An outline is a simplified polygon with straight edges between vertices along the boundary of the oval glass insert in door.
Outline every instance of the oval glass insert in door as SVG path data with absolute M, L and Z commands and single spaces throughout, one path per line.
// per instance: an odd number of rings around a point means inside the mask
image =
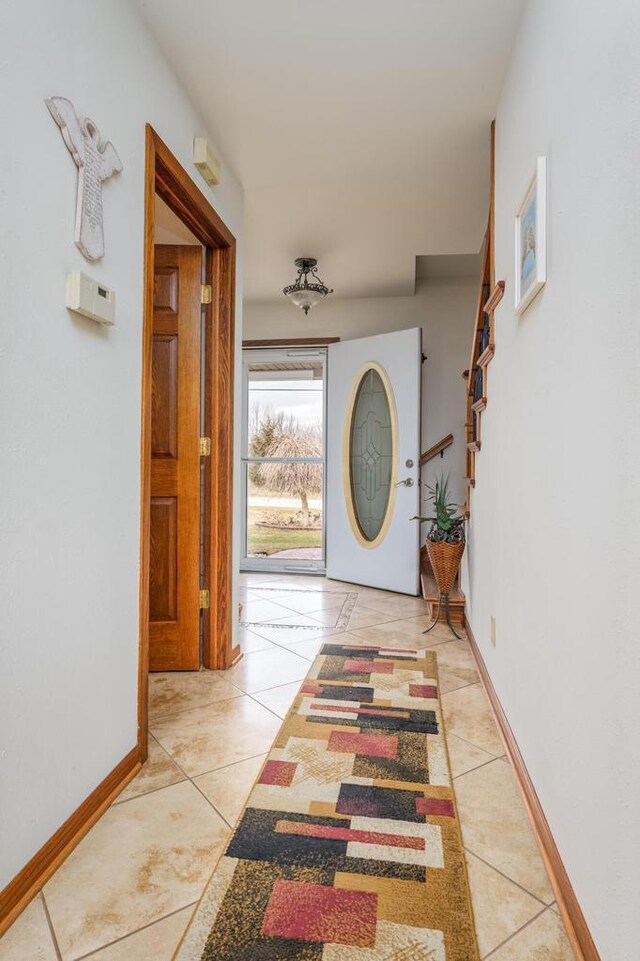
M 362 374 L 355 390 L 348 438 L 349 502 L 349 514 L 354 532 L 364 547 L 373 547 L 382 540 L 386 532 L 392 511 L 394 496 L 396 427 L 395 406 L 389 385 L 382 369 L 376 365 L 370 365 Z

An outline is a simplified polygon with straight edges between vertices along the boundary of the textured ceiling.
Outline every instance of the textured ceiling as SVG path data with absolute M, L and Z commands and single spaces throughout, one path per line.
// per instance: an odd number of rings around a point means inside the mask
M 485 230 L 488 204 L 488 136 L 520 12 L 521 0 L 184 0 L 137 0 L 137 5 L 215 139 L 214 145 L 244 185 L 246 204 L 246 298 L 268 300 L 280 297 L 282 286 L 294 278 L 293 258 L 306 254 L 319 258 L 319 273 L 338 296 L 386 296 L 413 292 L 417 255 L 477 253 Z

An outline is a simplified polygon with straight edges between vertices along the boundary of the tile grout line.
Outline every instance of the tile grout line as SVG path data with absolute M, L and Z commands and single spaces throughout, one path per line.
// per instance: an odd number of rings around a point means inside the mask
M 284 625 L 271 622 L 257 622 L 254 624 L 243 623 L 242 626 L 253 634 L 261 639 L 273 644 L 280 646 L 279 642 L 260 634 L 258 629 L 263 628 L 269 628 L 279 630 L 294 630 L 307 631 L 311 633 L 321 632 L 319 637 L 332 636 L 340 633 L 344 633 L 347 631 L 339 631 L 317 622 L 316 625 L 293 625 L 288 627 Z M 317 638 L 307 637 L 306 640 L 312 640 Z
M 121 801 L 114 802 L 113 807 L 123 805 L 139 799 L 143 797 L 147 797 L 160 791 L 182 784 L 187 780 L 190 780 L 179 767 L 178 769 L 183 776 L 181 779 L 169 784 L 164 784 L 124 799 Z
M 441 692 L 441 696 L 447 693 L 453 693 L 471 686 L 478 682 L 472 681 L 467 683 L 462 684 L 455 688 L 451 688 L 451 689 L 445 692 Z M 446 670 L 446 668 L 443 669 Z M 434 653 L 436 652 L 431 652 Z
M 281 650 L 289 651 L 291 653 L 295 653 L 294 646 L 300 644 L 307 643 L 310 641 L 317 641 L 326 642 L 331 637 L 336 637 L 345 632 L 335 632 L 331 633 L 321 634 L 319 636 L 309 637 L 294 642 L 290 642 L 293 646 L 288 646 L 276 640 L 271 640 L 268 642 Z M 310 633 L 315 633 L 315 629 L 310 629 Z M 250 653 L 244 656 L 251 656 Z M 260 653 L 259 651 L 252 653 Z
M 299 683 L 296 681 L 292 681 L 259 691 L 256 691 L 251 693 L 243 691 L 242 693 L 246 696 L 250 697 L 256 703 L 268 710 L 281 721 L 285 720 L 281 716 L 258 700 L 254 695 L 260 694 L 286 686 L 290 683 Z M 330 642 L 326 639 L 330 637 L 335 639 L 335 643 L 339 643 L 338 639 L 342 634 L 353 633 L 358 636 L 356 631 L 349 631 L 348 629 L 343 631 L 325 635 L 320 638 L 315 638 L 312 640 L 319 640 L 321 643 Z M 296 654 L 300 658 L 312 664 L 315 658 L 307 658 L 303 655 L 299 654 L 290 648 L 280 644 L 276 641 L 269 641 L 281 650 Z M 461 687 L 467 686 L 471 686 L 471 684 L 480 682 L 470 682 L 470 685 L 461 685 Z M 304 677 L 300 681 L 300 687 L 304 682 Z M 402 620 L 402 618 L 397 618 L 394 620 Z M 390 622 L 380 622 L 383 623 L 392 623 Z M 373 627 L 378 625 L 369 625 Z M 304 643 L 304 641 L 300 641 L 299 643 Z M 461 688 L 457 688 L 454 690 L 458 690 Z M 361 629 L 366 631 L 366 628 Z M 261 652 L 253 652 L 256 653 L 263 653 Z M 251 656 L 250 654 L 244 656 Z M 231 680 L 229 683 L 233 683 Z
M 319 640 L 328 642 L 329 639 L 338 638 L 345 634 L 351 634 L 359 640 L 368 641 L 371 646 L 376 646 L 385 647 L 384 642 L 376 643 L 365 637 L 360 632 L 381 626 L 382 625 L 370 625 L 370 627 L 351 630 L 347 627 L 344 631 L 333 631 L 316 638 L 309 638 L 305 640 Z M 442 640 L 440 644 L 434 644 L 428 648 L 421 648 L 415 647 L 416 650 L 427 650 L 432 651 L 432 648 L 440 647 L 445 644 L 450 642 Z M 277 641 L 272 640 L 271 643 L 295 653 L 295 648 L 291 645 L 285 647 Z M 406 643 L 411 647 L 411 639 L 407 638 Z M 302 640 L 293 643 L 298 644 L 306 642 Z M 383 623 L 396 623 L 394 621 Z M 390 651 L 394 648 L 388 648 Z
M 220 766 L 220 767 L 211 769 L 193 776 L 193 778 L 185 774 L 185 776 L 190 780 L 209 774 L 218 772 L 234 766 L 239 763 L 257 758 L 269 752 L 260 752 L 254 755 L 234 761 L 228 763 Z
M 178 769 L 179 773 L 183 775 L 181 779 L 170 784 L 166 784 L 144 791 L 120 801 L 115 801 L 112 806 L 118 806 L 158 792 L 169 788 L 174 787 L 187 781 L 193 781 L 197 778 L 222 771 L 241 763 L 263 756 L 268 751 L 230 762 L 219 767 L 207 770 L 191 777 L 184 771 L 169 753 L 168 756 Z
M 472 855 L 480 861 L 517 887 L 536 901 L 542 906 L 542 911 L 551 906 L 510 876 L 474 851 L 463 843 L 464 850 Z
M 155 919 L 147 924 L 141 926 L 141 927 L 131 931 L 121 937 L 102 945 L 94 951 L 85 954 L 69 960 L 71 961 L 86 961 L 86 959 L 96 958 L 99 960 L 98 956 L 102 951 L 126 940 L 136 934 L 147 929 L 160 922 L 198 904 L 199 898 L 167 914 Z
M 222 813 L 204 793 L 195 781 L 195 779 L 210 773 L 216 773 L 219 771 L 232 766 L 237 763 L 241 763 L 245 760 L 250 760 L 268 754 L 272 747 L 272 743 L 266 751 L 252 756 L 249 758 L 244 758 L 226 765 L 224 765 L 220 768 L 213 769 L 207 772 L 202 772 L 191 777 L 185 773 L 181 767 L 180 769 L 185 776 L 199 792 L 228 827 L 231 832 L 234 826 L 226 819 Z
M 266 637 L 261 639 L 266 640 L 271 644 L 272 644 L 281 650 L 291 653 L 295 654 L 302 659 L 312 664 L 315 658 L 308 658 L 304 655 L 298 653 L 295 649 L 290 646 L 288 647 L 274 640 L 268 640 Z M 330 643 L 329 638 L 335 639 L 335 643 L 339 643 L 339 637 L 343 634 L 352 633 L 359 638 L 357 631 L 350 632 L 347 628 L 346 630 L 338 632 L 328 634 L 324 635 L 319 638 L 312 638 L 309 640 L 317 640 L 321 643 Z M 260 694 L 271 690 L 275 690 L 276 688 L 285 686 L 289 683 L 296 683 L 296 681 L 291 682 L 285 682 L 284 684 L 274 685 L 274 687 L 268 688 L 250 693 L 242 690 L 241 688 L 236 688 L 241 691 L 243 695 L 249 696 L 258 703 L 262 703 L 256 699 L 258 698 L 253 697 L 252 698 L 252 694 Z M 471 686 L 477 683 L 481 683 L 479 681 L 473 681 L 466 684 L 461 684 L 459 687 L 451 689 L 452 690 L 442 693 L 452 693 L 465 687 Z M 257 651 L 251 652 L 244 656 L 251 656 L 251 653 L 264 653 L 264 651 Z M 444 641 L 444 639 L 441 643 L 445 644 L 450 642 L 450 640 Z M 232 681 L 228 681 L 234 686 L 236 686 Z M 305 643 L 305 641 L 300 641 L 296 643 Z M 434 648 L 442 645 L 433 645 Z M 378 625 L 371 625 L 372 628 Z M 360 630 L 365 630 L 368 628 L 364 628 Z M 363 640 L 367 640 L 367 638 L 362 638 Z M 410 643 L 408 639 L 407 641 L 408 645 Z M 453 670 L 451 673 L 456 674 Z M 398 618 L 398 620 L 402 620 L 402 618 Z M 261 706 L 266 707 L 266 704 Z M 267 710 L 271 710 L 268 707 Z M 382 622 L 385 623 L 390 623 L 388 622 Z M 279 715 L 275 715 L 279 717 Z M 391 650 L 393 649 L 389 648 Z
M 150 730 L 149 734 L 167 757 L 175 766 L 182 775 L 185 780 L 190 780 L 189 776 L 185 772 L 173 756 L 155 736 Z M 120 802 L 115 801 L 115 804 L 122 803 L 126 803 L 139 797 L 147 796 L 149 794 L 155 793 L 166 788 L 171 787 L 184 782 L 178 781 L 170 784 L 160 786 L 125 799 Z
M 483 763 L 478 765 L 478 767 L 483 767 L 487 764 L 491 764 L 492 761 L 504 761 L 507 755 L 505 754 L 492 754 L 488 761 L 483 761 Z M 465 738 L 460 738 L 467 744 L 478 749 L 479 751 L 483 751 L 487 754 L 491 754 L 491 751 L 487 751 L 487 749 L 482 747 L 478 744 L 474 744 L 473 741 L 465 741 Z M 457 775 L 457 777 L 463 777 L 467 774 L 471 774 L 472 771 L 475 771 L 475 768 L 469 768 L 469 770 Z M 509 767 L 513 773 L 513 769 L 509 761 Z M 458 737 L 457 733 L 455 737 Z
M 271 644 L 284 651 L 295 654 L 312 663 L 315 658 L 309 658 L 304 655 L 300 654 L 295 650 L 295 646 L 298 644 L 308 643 L 309 640 L 318 641 L 321 643 L 340 643 L 339 638 L 343 635 L 352 633 L 359 639 L 368 640 L 365 638 L 361 638 L 355 631 L 351 631 L 347 629 L 325 634 L 324 634 L 319 637 L 307 638 L 308 639 L 298 641 L 293 644 L 285 645 L 276 640 L 261 638 Z M 249 656 L 253 653 L 262 653 L 265 651 L 254 651 L 247 654 L 244 656 Z M 276 687 L 285 686 L 283 685 L 276 685 Z M 267 690 L 271 690 L 274 688 L 268 688 Z M 254 692 L 258 694 L 263 692 Z M 437 647 L 441 645 L 433 645 Z M 477 682 L 469 682 L 471 684 Z M 460 685 L 464 687 L 468 685 Z M 371 625 L 372 627 L 377 625 Z M 391 650 L 394 648 L 388 648 Z M 457 688 L 453 690 L 459 690 Z
M 173 756 L 170 755 L 174 763 L 178 769 L 184 776 L 185 780 L 191 783 L 194 787 L 210 806 L 219 817 L 228 825 L 227 821 L 213 803 L 203 792 L 190 775 L 188 775 L 184 769 Z M 198 775 L 194 775 L 194 777 L 199 777 L 203 775 L 199 774 Z M 169 785 L 165 787 L 170 787 L 174 785 Z M 201 772 L 204 773 L 213 773 L 211 772 Z
M 184 707 L 178 708 L 170 713 L 155 716 L 152 721 L 150 717 L 150 724 L 157 722 L 163 721 L 169 718 L 174 717 L 178 714 L 194 711 L 235 700 L 245 696 L 251 697 L 252 695 L 229 680 L 227 683 L 234 687 L 238 693 L 229 697 L 224 697 L 214 701 L 210 701 L 191 707 Z M 252 693 L 257 694 L 283 687 L 290 683 L 296 683 L 296 680 L 294 680 L 263 689 Z M 151 729 L 149 733 L 153 738 L 163 749 L 167 753 L 168 753 Z M 309 663 L 309 659 L 300 654 L 295 654 L 299 659 Z M 275 645 L 280 649 L 289 653 L 297 653 L 279 645 Z M 255 653 L 264 653 L 264 651 L 252 652 Z M 305 679 L 301 678 L 300 684 Z M 251 656 L 250 654 L 245 656 Z
M 197 783 L 196 785 L 194 778 L 188 777 L 189 781 L 227 826 L 230 831 L 234 828 L 227 820 L 222 813 L 208 797 L 204 793 L 201 789 Z M 199 777 L 203 775 L 198 775 L 195 777 Z M 225 839 L 225 846 L 227 844 Z M 205 882 L 205 888 L 207 882 Z
M 121 798 L 121 795 L 111 803 L 110 807 L 114 807 L 127 802 L 133 800 L 137 797 L 142 797 L 168 786 L 173 786 L 173 784 L 169 785 L 162 785 L 158 788 L 153 788 L 147 791 L 143 791 L 137 794 L 127 798 Z M 149 729 L 148 736 L 173 764 L 173 759 L 164 747 L 157 739 Z M 136 778 L 134 778 L 130 784 L 134 782 Z M 181 782 L 173 782 L 174 784 Z
M 395 615 L 387 619 L 387 615 L 381 614 L 382 619 L 364 627 L 354 628 L 347 624 L 342 630 L 338 630 L 318 621 L 319 628 L 326 628 L 328 632 L 320 637 L 335 637 L 341 634 L 347 633 L 351 633 L 363 640 L 368 640 L 368 638 L 362 636 L 361 632 L 365 631 L 371 628 L 380 627 L 384 625 L 393 623 L 397 621 L 412 621 L 416 619 L 416 616 L 403 617 Z M 286 647 L 278 641 L 269 638 L 261 637 L 254 628 L 263 626 L 277 628 L 279 625 L 267 622 L 260 622 L 248 628 L 252 633 L 273 644 L 291 651 L 291 647 Z M 437 636 L 433 639 L 440 642 L 431 646 L 436 647 L 452 642 L 453 638 L 442 638 Z M 313 619 L 313 612 L 304 615 Z M 407 645 L 411 642 L 407 639 Z M 310 638 L 315 640 L 318 638 Z M 300 629 L 303 629 L 302 624 Z M 303 643 L 302 641 L 297 643 Z M 310 629 L 313 630 L 312 626 Z
M 54 948 L 58 961 L 63 961 L 61 951 L 58 942 L 53 923 L 45 897 L 44 892 L 44 888 L 42 888 L 39 893 L 46 919 L 48 925 Z
M 289 651 L 291 653 L 297 653 L 294 651 L 292 651 L 287 647 L 283 645 L 276 641 L 269 641 L 281 650 L 285 651 Z M 312 638 L 306 640 L 323 640 L 323 638 Z M 305 641 L 300 641 L 299 643 L 305 643 Z M 302 657 L 302 654 L 297 656 Z M 276 685 L 279 686 L 284 686 L 282 685 Z M 259 653 L 258 651 L 254 653 Z
M 315 638 L 309 638 L 296 642 L 300 644 L 306 643 L 310 640 L 316 640 L 325 643 L 329 637 L 339 637 L 341 634 L 348 633 L 348 631 L 339 631 L 341 632 L 323 634 Z M 278 642 L 279 641 L 270 640 L 269 642 L 277 647 L 281 650 L 296 654 L 296 651 Z M 297 654 L 297 656 L 310 661 L 312 664 L 314 659 L 308 659 L 303 655 Z M 259 651 L 252 653 L 260 653 Z M 283 685 L 275 685 L 278 686 L 285 686 Z M 262 639 L 266 640 L 268 639 L 264 638 Z M 250 656 L 249 654 L 244 656 Z M 255 693 L 261 693 L 260 691 Z
M 172 754 L 152 735 L 159 745 L 183 776 L 183 781 L 179 781 L 169 785 L 164 785 L 160 787 L 127 799 L 121 802 L 123 804 L 136 799 L 142 797 L 176 786 L 186 781 L 190 782 L 207 802 L 219 817 L 231 828 L 227 820 L 213 803 L 203 792 L 195 782 L 194 778 L 229 767 L 244 760 L 249 760 L 255 757 L 261 756 L 260 754 L 252 755 L 251 758 L 242 758 L 238 761 L 232 762 L 219 768 L 215 768 L 205 772 L 201 772 L 193 776 L 188 775 L 184 769 Z
M 162 721 L 183 712 L 208 707 L 231 700 L 235 700 L 240 696 L 245 693 L 230 681 L 228 682 L 240 693 L 224 697 L 211 701 L 207 701 L 201 704 L 198 704 L 193 707 L 181 707 L 169 713 L 157 715 L 153 717 L 149 717 L 149 725 L 156 722 Z M 153 734 L 150 729 L 150 734 Z M 156 741 L 155 735 L 153 735 Z
M 546 910 L 550 910 L 549 906 L 544 908 L 517 930 L 510 935 L 502 942 L 490 951 L 481 961 L 487 961 L 499 950 L 519 935 L 543 915 Z
M 195 782 L 196 779 L 204 776 L 222 771 L 241 763 L 261 757 L 268 753 L 268 751 L 259 753 L 254 755 L 224 764 L 219 767 L 204 771 L 192 776 L 188 775 L 185 771 L 163 745 L 159 744 L 159 746 L 176 767 L 182 776 L 181 780 L 166 784 L 144 791 L 120 801 L 116 801 L 112 806 L 121 805 L 178 785 L 190 781 L 202 795 L 203 793 L 199 786 Z M 206 795 L 203 795 L 208 802 L 224 821 L 229 824 L 227 820 Z
M 358 631 L 365 630 L 371 627 L 376 627 L 391 623 L 400 620 L 408 620 L 412 618 L 405 618 L 398 616 L 391 616 L 387 618 L 387 615 L 382 615 L 387 619 L 377 621 L 371 624 L 356 628 L 349 627 L 346 629 L 350 632 L 357 634 Z M 353 613 L 358 614 L 357 609 Z
M 474 742 L 473 742 L 452 731 L 451 733 L 470 746 L 490 755 L 490 760 L 501 760 L 505 758 L 506 754 L 504 753 L 500 755 L 495 755 L 490 751 Z M 467 771 L 462 773 L 468 773 Z M 464 776 L 462 774 L 458 776 Z
M 381 618 L 374 623 L 358 628 L 351 628 L 348 622 L 343 630 L 336 633 L 353 633 L 357 635 L 358 631 L 366 630 L 370 627 L 377 627 L 397 621 L 413 621 L 423 616 L 419 614 L 413 614 L 408 616 L 396 615 L 392 616 L 376 610 L 372 608 L 368 608 L 375 614 L 379 614 Z M 251 623 L 253 624 L 247 628 L 250 630 L 253 628 L 253 633 L 258 633 L 255 629 L 263 624 L 267 627 L 271 626 L 276 627 L 280 626 L 268 621 Z M 294 612 L 302 616 L 306 616 L 313 620 L 316 620 L 311 613 Z M 449 637 L 442 639 L 441 643 L 447 643 L 454 639 Z M 328 626 L 319 621 L 316 621 L 320 627 L 326 627 Z M 352 613 L 357 613 L 357 606 Z M 329 627 L 329 631 L 334 630 Z M 262 639 L 269 640 L 267 637 Z M 279 606 L 285 607 L 284 604 Z M 347 592 L 350 593 L 357 593 L 355 592 Z M 362 606 L 366 607 L 366 604 Z
M 336 620 L 338 621 L 346 604 L 348 603 L 349 595 L 357 592 L 326 590 L 328 591 L 319 591 L 308 588 L 293 588 L 289 590 L 265 587 L 259 588 L 255 587 L 254 590 L 272 591 L 276 593 L 283 593 L 320 594 L 324 596 L 331 594 L 346 596 L 344 601 L 340 605 L 340 612 Z M 282 608 L 288 613 L 290 612 L 302 616 L 311 616 L 311 612 L 298 611 L 280 601 L 258 598 L 257 601 L 265 603 L 271 603 Z M 337 609 L 338 604 L 335 605 Z M 323 609 L 321 608 L 318 613 Z
M 257 698 L 250 694 L 247 694 L 246 696 L 276 717 L 281 723 L 285 720 L 272 709 L 261 703 Z M 299 688 L 301 687 L 304 682 L 305 678 L 304 678 L 299 681 Z M 266 752 L 267 754 L 271 750 L 273 745 L 273 741 Z M 288 683 L 298 683 L 298 682 L 294 681 Z M 254 692 L 257 694 L 266 692 Z M 285 685 L 279 685 L 282 686 L 287 686 Z M 274 690 L 272 689 L 266 689 L 269 690 Z
M 252 695 L 257 694 L 265 693 L 266 691 L 273 690 L 279 687 L 287 686 L 288 683 L 298 683 L 295 681 L 293 682 L 287 682 L 282 685 L 277 685 L 272 688 L 268 688 L 263 691 L 257 691 L 252 693 L 244 692 L 245 696 L 249 697 L 256 703 L 268 710 L 276 717 L 282 722 L 284 719 L 274 711 L 270 708 L 260 702 L 257 698 Z M 352 633 L 356 634 L 358 636 L 356 631 L 351 632 L 347 628 L 347 630 L 340 632 L 335 633 L 331 635 L 326 635 L 338 639 L 341 634 Z M 289 650 L 291 654 L 296 652 L 291 650 L 287 648 L 275 641 L 269 642 L 274 644 L 282 650 Z M 314 659 L 308 659 L 303 657 L 303 655 L 297 655 L 301 658 L 305 660 L 309 660 L 312 665 Z M 468 685 L 463 685 L 460 687 L 470 686 L 475 683 L 480 683 L 479 682 L 472 682 Z M 303 677 L 300 682 L 300 687 L 305 682 Z M 402 620 L 402 618 L 396 618 L 393 620 Z M 317 640 L 324 641 L 324 637 Z M 380 622 L 383 623 L 392 623 L 390 622 Z M 373 627 L 378 625 L 369 625 Z M 457 688 L 454 690 L 458 690 L 462 688 Z M 361 629 L 366 631 L 366 628 Z M 446 641 L 442 643 L 449 643 Z M 412 618 L 406 618 L 408 620 Z M 335 643 L 338 643 L 337 639 Z M 259 651 L 254 653 L 260 653 Z M 362 638 L 365 640 L 367 638 Z
M 359 632 L 365 631 L 371 628 L 381 627 L 398 621 L 407 620 L 413 620 L 413 618 L 394 617 L 388 620 L 381 621 L 361 627 L 356 628 L 348 627 L 347 632 L 352 633 L 359 637 Z M 455 638 L 443 638 L 439 635 L 435 635 L 432 637 L 436 640 L 441 638 L 441 643 L 449 643 L 455 640 Z M 425 633 L 421 630 L 420 634 L 421 636 Z M 435 647 L 440 645 L 434 644 L 433 646 Z
M 339 620 L 345 606 L 348 602 L 348 594 L 356 592 L 340 592 L 324 591 L 324 592 L 301 589 L 289 591 L 289 593 L 309 593 L 318 594 L 322 593 L 324 595 L 334 593 L 338 594 L 342 593 L 347 595 L 347 597 L 340 605 L 340 612 L 336 619 L 336 625 Z M 324 608 L 317 609 L 319 611 L 310 612 L 298 611 L 295 609 L 288 606 L 280 601 L 272 601 L 271 603 L 276 604 L 284 609 L 285 611 L 294 613 L 303 616 L 308 616 L 315 620 L 312 616 L 313 613 L 321 613 Z M 334 605 L 337 609 L 338 604 Z M 272 588 L 271 590 L 277 590 Z
M 488 760 L 484 761 L 477 765 L 457 775 L 451 777 L 453 781 L 454 781 L 473 771 L 476 771 L 487 765 L 491 764 L 494 760 L 499 760 L 501 759 L 492 757 Z
M 458 780 L 465 777 L 469 774 L 473 773 L 497 761 L 502 761 L 502 757 L 495 757 L 481 764 L 474 768 L 472 768 L 465 772 L 455 777 L 454 780 Z

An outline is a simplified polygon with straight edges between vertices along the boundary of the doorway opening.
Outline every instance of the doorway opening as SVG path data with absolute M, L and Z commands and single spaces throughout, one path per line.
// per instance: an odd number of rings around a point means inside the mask
M 326 348 L 247 349 L 243 350 L 242 515 L 242 571 L 324 573 L 326 552 L 325 498 L 326 456 L 325 430 L 326 418 Z
M 154 130 L 147 125 L 145 188 L 145 292 L 142 358 L 141 513 L 138 741 L 141 760 L 147 758 L 149 670 L 226 669 L 240 657 L 239 647 L 233 647 L 232 575 L 233 425 L 235 238 Z

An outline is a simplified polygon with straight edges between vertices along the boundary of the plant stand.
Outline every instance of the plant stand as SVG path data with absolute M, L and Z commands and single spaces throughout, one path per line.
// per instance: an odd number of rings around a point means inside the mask
M 422 633 L 426 634 L 433 630 L 438 623 L 442 601 L 444 600 L 446 623 L 456 639 L 461 639 L 460 635 L 457 634 L 451 622 L 449 602 L 449 592 L 444 593 L 440 592 L 438 600 L 438 603 L 433 623 Z
M 431 563 L 439 593 L 437 608 L 434 621 L 423 633 L 427 633 L 434 629 L 438 622 L 441 606 L 444 599 L 446 623 L 456 639 L 461 639 L 452 625 L 450 611 L 450 593 L 455 581 L 465 547 L 465 542 L 461 540 L 454 543 L 450 543 L 443 541 L 432 541 L 427 539 L 426 546 L 429 559 Z

